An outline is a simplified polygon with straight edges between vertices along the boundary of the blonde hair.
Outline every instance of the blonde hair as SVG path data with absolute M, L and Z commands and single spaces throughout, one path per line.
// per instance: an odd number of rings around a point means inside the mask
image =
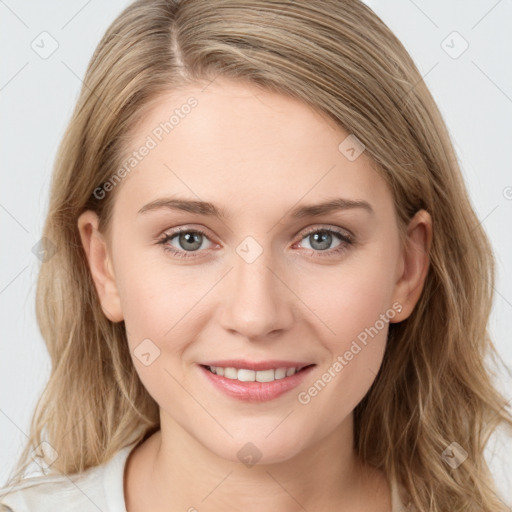
M 103 315 L 79 236 L 76 219 L 87 208 L 98 212 L 101 230 L 108 231 L 115 197 L 122 183 L 100 200 L 93 194 L 122 164 L 138 123 L 162 95 L 179 87 L 213 80 L 218 76 L 254 84 L 304 102 L 359 139 L 392 190 L 402 233 L 410 218 L 420 209 L 428 210 L 434 222 L 429 272 L 418 304 L 409 318 L 391 326 L 382 366 L 366 397 L 355 407 L 355 448 L 363 461 L 382 470 L 402 485 L 419 511 L 508 511 L 499 498 L 482 450 L 498 425 L 512 426 L 506 400 L 497 390 L 484 363 L 485 356 L 499 357 L 486 329 L 493 298 L 494 262 L 489 242 L 472 208 L 444 121 L 418 70 L 402 44 L 370 8 L 356 0 L 296 0 L 290 4 L 268 0 L 140 0 L 128 6 L 109 27 L 90 61 L 76 108 L 59 149 L 52 180 L 49 209 L 43 234 L 58 250 L 41 268 L 37 286 L 37 319 L 52 361 L 51 376 L 34 412 L 28 440 L 10 484 L 19 479 L 28 464 L 31 451 L 45 440 L 59 453 L 52 467 L 69 475 L 108 461 L 117 451 L 131 443 L 145 439 L 160 428 L 158 406 L 140 382 L 129 355 L 124 323 L 112 323 Z M 454 440 L 468 452 L 468 457 L 456 470 L 449 467 L 440 455 Z

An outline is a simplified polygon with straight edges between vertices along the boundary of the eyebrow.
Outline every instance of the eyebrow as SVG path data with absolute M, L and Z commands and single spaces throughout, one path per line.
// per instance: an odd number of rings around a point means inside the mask
M 222 208 L 217 207 L 213 203 L 201 201 L 172 198 L 159 198 L 143 206 L 137 213 L 142 214 L 147 212 L 161 209 L 180 210 L 195 214 L 215 217 L 221 219 L 225 219 L 229 218 L 228 212 Z M 335 198 L 326 202 L 313 205 L 298 206 L 287 214 L 293 218 L 316 217 L 338 211 L 360 208 L 373 215 L 375 212 L 368 202 L 361 200 L 353 200 L 341 198 Z

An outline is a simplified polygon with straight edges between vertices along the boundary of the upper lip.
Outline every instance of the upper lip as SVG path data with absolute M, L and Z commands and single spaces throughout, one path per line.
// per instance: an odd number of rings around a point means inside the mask
M 207 366 L 223 367 L 226 368 L 230 367 L 238 369 L 247 369 L 257 371 L 261 371 L 279 368 L 296 368 L 299 370 L 314 363 L 280 360 L 254 361 L 250 361 L 239 359 L 232 359 L 230 360 L 221 360 L 205 362 L 200 364 Z

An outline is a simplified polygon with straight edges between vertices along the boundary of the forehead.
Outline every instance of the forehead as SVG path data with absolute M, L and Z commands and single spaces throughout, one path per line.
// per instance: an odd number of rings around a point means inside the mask
M 178 89 L 157 99 L 148 113 L 134 131 L 128 154 L 138 153 L 137 160 L 120 185 L 119 203 L 138 209 L 148 202 L 162 196 L 176 195 L 220 204 L 227 211 L 253 206 L 263 212 L 278 203 L 291 207 L 300 202 L 310 204 L 319 199 L 345 197 L 355 200 L 363 199 L 377 205 L 391 202 L 390 194 L 383 180 L 372 167 L 372 162 L 364 152 L 356 159 L 348 159 L 343 150 L 345 141 L 350 134 L 323 115 L 298 100 L 248 84 L 218 78 L 209 85 L 200 84 Z M 151 149 L 141 151 L 144 146 Z

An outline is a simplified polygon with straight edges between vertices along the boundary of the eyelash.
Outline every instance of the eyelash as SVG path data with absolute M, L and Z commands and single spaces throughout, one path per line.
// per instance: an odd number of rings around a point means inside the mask
M 354 236 L 343 231 L 330 228 L 314 228 L 302 234 L 301 241 L 308 236 L 315 233 L 327 233 L 337 235 L 342 242 L 335 248 L 330 250 L 322 251 L 308 249 L 315 254 L 315 257 L 331 257 L 336 256 L 347 250 L 350 246 L 354 244 Z M 181 233 L 189 233 L 200 234 L 209 239 L 209 238 L 206 232 L 198 228 L 191 229 L 183 228 L 178 228 L 170 233 L 166 233 L 157 243 L 162 245 L 164 250 L 179 258 L 185 259 L 197 257 L 194 254 L 201 251 L 181 251 L 165 244 Z

